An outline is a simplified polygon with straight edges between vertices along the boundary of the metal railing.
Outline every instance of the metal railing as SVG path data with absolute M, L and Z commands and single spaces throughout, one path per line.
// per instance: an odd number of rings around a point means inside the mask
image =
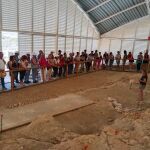
M 43 83 L 50 82 L 54 80 L 66 78 L 71 77 L 77 77 L 82 74 L 94 72 L 102 70 L 120 71 L 129 72 L 138 72 L 137 69 L 136 59 L 135 58 L 133 63 L 129 63 L 128 59 L 126 63 L 124 66 L 122 62 L 123 60 L 120 61 L 120 65 L 118 66 L 117 66 L 115 59 L 112 65 L 110 65 L 109 61 L 108 64 L 105 64 L 105 60 L 103 58 L 100 62 L 99 60 L 93 61 L 81 61 L 77 62 L 67 63 L 61 66 L 57 65 L 49 67 L 51 68 L 53 73 L 52 72 L 51 80 L 47 79 L 44 74 L 43 69 L 47 72 L 47 68 L 42 68 L 40 67 L 34 68 L 38 70 L 38 74 L 37 75 L 39 82 L 34 84 L 30 84 L 27 86 L 19 86 L 16 88 L 14 86 L 14 75 L 13 77 L 14 72 L 20 72 L 34 69 L 32 68 L 22 69 L 8 70 L 6 71 L 7 77 L 7 79 L 10 78 L 5 84 L 10 84 L 10 89 L 6 90 L 9 91 L 15 91 L 13 90 L 18 89 L 34 85 Z M 62 71 L 61 76 L 58 76 L 58 72 L 56 77 L 53 77 L 54 69 L 55 66 L 58 70 L 62 67 Z M 147 69 L 148 73 L 150 71 L 150 67 L 149 64 L 144 65 L 142 62 L 140 68 L 144 68 Z M 70 70 L 70 65 L 72 65 L 71 68 L 71 73 Z M 41 73 L 39 71 L 40 69 Z M 65 70 L 65 75 L 64 73 Z M 0 91 L 3 92 L 5 91 Z M 10 75 L 11 73 L 11 77 Z

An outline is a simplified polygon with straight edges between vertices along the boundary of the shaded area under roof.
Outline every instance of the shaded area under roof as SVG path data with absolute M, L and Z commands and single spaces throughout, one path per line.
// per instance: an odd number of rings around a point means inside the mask
M 139 18 L 143 17 L 148 15 L 147 1 L 145 0 L 76 0 L 83 9 L 89 16 L 93 21 L 95 25 L 98 29 L 101 35 L 102 34 L 103 34 L 118 27 L 128 23 Z

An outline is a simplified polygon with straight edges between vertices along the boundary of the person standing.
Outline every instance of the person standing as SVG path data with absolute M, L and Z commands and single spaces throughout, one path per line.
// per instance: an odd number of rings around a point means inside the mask
M 122 60 L 123 70 L 124 72 L 125 68 L 126 62 L 128 58 L 127 53 L 126 49 L 125 51 L 124 49 L 124 55 Z
M 114 56 L 112 52 L 110 52 L 109 57 L 109 67 L 111 70 L 114 62 Z
M 64 53 L 64 57 L 63 55 L 64 59 L 63 72 L 63 77 L 66 77 L 68 73 L 67 71 L 68 69 L 68 62 L 67 53 Z
M 99 51 L 98 61 L 97 68 L 98 70 L 101 69 L 102 57 L 101 51 L 100 53 Z
M 98 56 L 98 52 L 99 51 L 95 50 L 94 56 L 93 69 L 93 70 L 97 70 L 98 58 L 99 60 Z
M 140 110 L 142 105 L 143 105 L 144 101 L 143 96 L 143 92 L 146 87 L 147 82 L 148 78 L 147 72 L 144 68 L 142 71 L 142 75 L 139 81 L 139 94 L 137 103 L 137 107 L 140 107 Z
M 59 65 L 59 61 L 58 57 L 54 57 L 54 61 L 53 72 L 54 70 L 53 76 L 54 78 L 58 77 L 58 71 Z
M 53 53 L 51 53 L 48 55 L 47 62 L 47 76 L 48 80 L 51 80 L 52 78 L 52 68 L 54 65 L 54 57 Z
M 15 57 L 14 56 L 10 56 L 9 60 L 7 64 L 7 66 L 10 72 L 9 73 L 11 78 L 12 88 L 15 87 L 16 87 L 14 81 L 16 78 L 16 70 L 18 69 L 17 66 L 17 65 L 15 61 Z
M 44 53 L 42 52 L 44 51 L 40 50 L 39 49 L 38 60 L 40 59 L 42 54 Z
M 73 66 L 74 66 L 73 62 L 74 62 L 73 58 L 73 54 L 71 53 L 70 52 L 67 62 L 68 60 L 68 75 L 72 74 L 73 72 Z
M 80 71 L 83 72 L 84 72 L 84 68 L 85 60 L 84 52 L 82 52 L 80 56 L 81 67 Z
M 80 54 L 81 53 L 77 52 L 75 57 L 74 60 L 75 64 L 75 68 L 74 73 L 78 73 L 79 69 L 80 61 Z
M 133 55 L 130 51 L 128 55 L 129 65 L 129 70 L 131 71 L 133 69 L 133 65 L 134 61 Z
M 87 58 L 87 70 L 85 71 L 89 72 L 91 70 L 93 58 L 92 54 L 89 54 Z
M 107 52 L 106 51 L 103 55 L 103 59 L 105 63 L 106 67 L 108 67 L 109 56 Z
M 87 56 L 88 58 L 87 50 L 85 48 L 84 53 L 85 62 L 86 72 L 87 70 Z
M 0 76 L 1 82 L 2 90 L 7 90 L 7 87 L 6 89 L 4 79 L 6 75 L 5 68 L 6 63 L 4 59 L 3 58 L 3 54 L 4 53 L 0 52 Z
M 65 61 L 63 55 L 59 55 L 59 65 L 58 63 L 59 67 L 58 72 L 59 77 L 62 77 L 63 71 L 63 67 L 65 63 Z
M 27 62 L 28 60 L 27 68 L 25 76 L 25 81 L 23 82 L 27 84 L 31 83 L 29 80 L 31 68 L 31 65 L 30 54 L 27 54 Z
M 40 55 L 39 62 L 39 66 L 40 64 L 42 78 L 43 82 L 47 81 L 46 80 L 46 72 L 47 62 L 45 57 L 45 53 L 44 55 L 43 50 Z
M 37 83 L 38 81 L 38 60 L 36 56 L 37 55 L 33 53 L 32 56 L 31 61 L 32 75 L 33 83 Z
M 23 81 L 25 76 L 28 64 L 28 59 L 26 55 L 23 55 L 20 60 L 20 67 L 19 65 L 20 71 L 20 85 L 23 86 L 24 86 L 24 85 Z
M 115 55 L 115 59 L 117 64 L 118 69 L 120 67 L 120 63 L 121 57 L 120 51 L 118 51 L 116 57 Z
M 144 55 L 143 64 L 143 68 L 147 70 L 148 70 L 149 60 L 149 56 L 148 51 L 147 49 Z
M 16 69 L 19 69 L 19 65 L 20 61 L 19 56 L 19 52 L 15 52 L 14 59 L 15 60 L 17 67 L 16 65 Z M 19 71 L 16 71 L 15 74 L 16 74 L 15 77 L 16 83 L 19 83 L 18 77 Z
M 142 60 L 143 62 L 143 56 L 141 51 L 137 57 L 136 66 L 137 73 L 138 72 L 141 70 Z

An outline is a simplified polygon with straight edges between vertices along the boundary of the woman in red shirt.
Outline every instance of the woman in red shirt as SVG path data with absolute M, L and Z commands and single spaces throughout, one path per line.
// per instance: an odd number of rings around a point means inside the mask
M 59 69 L 58 73 L 59 77 L 62 77 L 63 70 L 64 64 L 65 66 L 65 61 L 63 55 L 60 55 L 59 58 Z
M 46 80 L 46 72 L 47 62 L 45 57 L 45 53 L 44 55 L 43 51 L 39 59 L 39 64 L 41 69 L 42 79 L 44 83 Z
M 129 65 L 129 69 L 132 70 L 133 68 L 133 64 L 134 60 L 133 55 L 130 51 L 128 55 Z

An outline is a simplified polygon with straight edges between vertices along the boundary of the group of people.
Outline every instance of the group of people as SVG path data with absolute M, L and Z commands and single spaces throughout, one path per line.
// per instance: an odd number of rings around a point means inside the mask
M 41 70 L 41 76 L 44 83 L 47 79 L 50 80 L 53 78 L 60 77 L 65 77 L 68 73 L 68 75 L 79 72 L 84 72 L 84 71 L 88 72 L 92 69 L 94 70 L 98 70 L 101 68 L 109 68 L 111 69 L 114 63 L 115 60 L 118 68 L 119 68 L 121 63 L 124 69 L 127 61 L 129 61 L 129 65 L 131 69 L 132 68 L 134 60 L 133 55 L 130 51 L 127 55 L 127 51 L 125 50 L 123 54 L 123 57 L 121 57 L 121 52 L 120 54 L 119 50 L 115 56 L 112 52 L 109 53 L 105 52 L 102 56 L 102 53 L 97 51 L 98 50 L 92 51 L 91 51 L 89 55 L 85 49 L 81 54 L 78 51 L 76 54 L 72 53 L 71 52 L 68 57 L 67 53 L 62 53 L 61 49 L 60 51 L 59 49 L 57 56 L 56 54 L 55 56 L 53 52 L 50 52 L 50 53 L 46 59 L 44 52 L 40 49 L 38 56 L 34 53 L 31 54 L 33 55 L 28 54 L 21 56 L 20 57 L 18 52 L 17 52 L 13 55 L 12 55 L 7 63 L 5 61 L 3 58 L 3 54 L 4 53 L 0 52 L 0 74 L 2 89 L 4 90 L 6 89 L 4 79 L 6 75 L 5 68 L 6 64 L 8 66 L 7 67 L 10 71 L 10 75 L 14 88 L 15 86 L 14 82 L 22 84 L 20 85 L 22 85 L 31 83 L 30 76 L 32 71 L 32 82 L 36 84 L 39 80 L 39 70 Z M 143 57 L 142 51 L 139 55 L 138 54 L 136 61 L 137 71 L 141 71 L 141 65 L 144 64 L 148 66 L 149 62 L 149 58 L 148 51 L 146 51 Z
M 110 67 L 111 70 L 112 67 L 115 59 L 116 61 L 117 67 L 119 67 L 121 62 L 122 59 L 122 61 L 123 71 L 125 68 L 126 62 L 129 61 L 129 69 L 132 70 L 134 66 L 135 65 L 133 65 L 135 61 L 136 63 L 136 69 L 138 73 L 141 69 L 142 63 L 144 67 L 145 65 L 145 68 L 148 68 L 148 66 L 150 58 L 148 52 L 148 51 L 147 49 L 143 56 L 142 52 L 139 53 L 137 57 L 138 58 L 134 58 L 132 53 L 130 51 L 128 54 L 126 50 L 124 50 L 123 56 L 122 58 L 119 50 L 116 55 L 115 57 L 111 51 L 109 54 L 106 52 L 104 53 L 103 58 L 105 65 Z

